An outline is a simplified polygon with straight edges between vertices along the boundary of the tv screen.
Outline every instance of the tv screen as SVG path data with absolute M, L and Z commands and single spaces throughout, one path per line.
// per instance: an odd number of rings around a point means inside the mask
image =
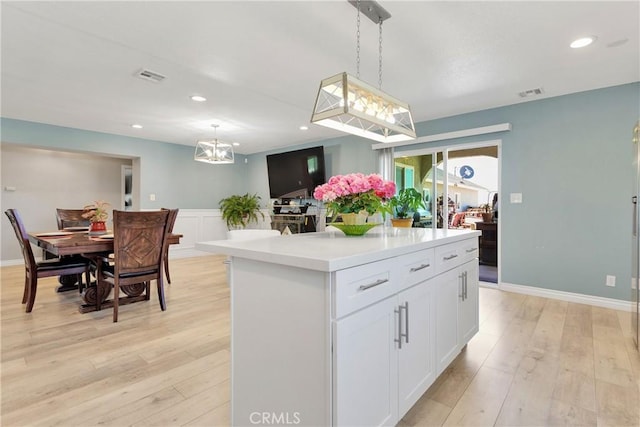
M 270 198 L 312 198 L 315 187 L 324 183 L 326 179 L 325 174 L 325 170 L 324 151 L 322 146 L 310 148 L 282 153 L 267 155 L 267 163 L 270 192 Z

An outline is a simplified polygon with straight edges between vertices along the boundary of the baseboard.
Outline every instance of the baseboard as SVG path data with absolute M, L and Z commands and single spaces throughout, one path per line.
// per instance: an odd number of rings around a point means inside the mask
M 479 281 L 479 286 L 481 287 L 499 290 L 498 284 L 493 282 Z
M 611 309 L 622 311 L 631 311 L 632 306 L 630 301 L 620 300 L 608 298 L 568 292 L 548 289 L 507 283 L 502 282 L 497 287 L 498 290 L 554 299 L 570 302 L 589 305 Z
M 4 260 L 0 261 L 0 267 L 4 267 L 20 265 L 24 265 L 24 261 L 21 257 L 20 259 L 8 260 Z

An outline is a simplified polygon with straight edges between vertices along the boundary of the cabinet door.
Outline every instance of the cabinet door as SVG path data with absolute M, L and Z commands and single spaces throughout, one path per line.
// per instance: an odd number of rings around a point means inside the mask
M 397 297 L 393 296 L 334 322 L 333 368 L 334 382 L 334 399 L 333 424 L 348 426 L 368 426 L 395 425 L 398 418 L 397 380 L 398 356 L 397 344 L 394 340 L 398 337 L 398 316 L 394 311 L 397 307 Z
M 439 375 L 457 355 L 459 350 L 458 307 L 458 302 L 461 291 L 461 281 L 459 267 L 444 273 L 437 278 L 438 282 L 436 293 L 436 352 L 437 374 Z
M 399 417 L 403 416 L 415 403 L 435 380 L 436 376 L 435 351 L 435 314 L 434 310 L 435 302 L 433 296 L 434 283 L 432 278 L 401 292 L 398 296 L 398 305 L 406 307 L 400 314 L 402 330 L 404 335 L 402 346 L 398 351 L 399 363 L 399 382 L 398 386 L 399 394 Z
M 469 341 L 479 330 L 479 318 L 478 307 L 479 303 L 478 294 L 479 272 L 478 267 L 478 262 L 474 260 L 461 266 L 460 269 L 463 275 L 463 297 L 460 299 L 459 312 L 460 346 L 466 345 Z

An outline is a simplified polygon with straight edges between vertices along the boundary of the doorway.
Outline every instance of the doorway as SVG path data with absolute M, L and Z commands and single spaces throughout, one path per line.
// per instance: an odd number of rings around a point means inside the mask
M 122 165 L 122 174 L 121 178 L 122 184 L 121 183 L 122 193 L 121 208 L 126 211 L 133 210 L 133 173 L 132 166 L 128 165 Z
M 482 234 L 479 239 L 480 281 L 499 284 L 500 268 L 500 243 L 501 237 L 499 220 L 501 139 L 467 144 L 447 146 L 429 149 L 395 152 L 394 157 L 396 182 L 401 177 L 403 181 L 395 183 L 403 188 L 410 185 L 422 192 L 427 209 L 420 212 L 421 219 L 416 226 L 435 228 L 466 228 L 480 230 Z M 413 183 L 408 182 L 407 176 L 413 177 Z

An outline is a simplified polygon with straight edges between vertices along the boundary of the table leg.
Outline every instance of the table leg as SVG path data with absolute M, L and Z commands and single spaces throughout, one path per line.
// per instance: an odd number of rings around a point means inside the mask
M 82 294 L 83 301 L 86 305 L 95 307 L 99 297 L 101 302 L 105 302 L 111 292 L 111 288 L 106 286 L 102 286 L 99 290 L 96 281 L 92 283 L 86 287 Z
M 59 276 L 58 280 L 61 285 L 55 291 L 59 293 L 73 290 L 78 291 L 79 287 L 77 277 L 77 275 L 62 275 L 64 276 Z

